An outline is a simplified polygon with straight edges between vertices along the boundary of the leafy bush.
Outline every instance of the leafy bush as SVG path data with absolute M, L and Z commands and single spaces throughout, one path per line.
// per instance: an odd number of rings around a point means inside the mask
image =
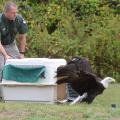
M 111 6 L 112 2 L 108 0 L 101 1 L 97 0 L 74 0 L 68 1 L 70 0 L 64 0 L 60 1 L 52 0 L 46 3 L 32 1 L 30 0 L 23 1 L 18 1 L 17 3 L 19 7 L 19 11 L 24 17 L 27 21 L 29 26 L 29 31 L 27 40 L 28 46 L 26 57 L 47 57 L 62 58 L 69 59 L 74 56 L 78 56 L 87 57 L 90 61 L 95 72 L 100 76 L 111 76 L 117 79 L 118 82 L 120 82 L 119 77 L 120 79 L 120 53 L 119 55 L 120 49 L 120 27 L 119 23 L 120 19 L 119 12 L 115 12 L 116 9 Z M 0 9 L 2 9 L 1 3 L 0 5 Z

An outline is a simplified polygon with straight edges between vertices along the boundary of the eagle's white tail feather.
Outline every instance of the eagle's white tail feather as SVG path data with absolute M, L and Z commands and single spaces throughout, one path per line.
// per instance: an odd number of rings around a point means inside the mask
M 78 96 L 73 102 L 72 101 L 70 105 L 72 105 L 78 102 L 79 101 L 80 102 L 85 98 L 87 97 L 87 93 L 85 93 L 81 96 Z

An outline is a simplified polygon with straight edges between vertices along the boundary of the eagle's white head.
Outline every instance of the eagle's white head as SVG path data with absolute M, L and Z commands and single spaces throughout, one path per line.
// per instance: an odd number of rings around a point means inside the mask
M 114 82 L 115 82 L 115 79 L 114 79 L 110 77 L 105 77 L 101 82 L 105 88 L 107 88 L 109 84 L 109 83 Z

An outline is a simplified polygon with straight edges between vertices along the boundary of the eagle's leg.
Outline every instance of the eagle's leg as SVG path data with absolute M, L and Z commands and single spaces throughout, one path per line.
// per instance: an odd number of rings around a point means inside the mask
M 84 93 L 82 96 L 78 96 L 73 102 L 72 101 L 70 105 L 72 105 L 78 102 L 79 100 L 81 102 L 83 99 L 87 97 L 87 93 Z

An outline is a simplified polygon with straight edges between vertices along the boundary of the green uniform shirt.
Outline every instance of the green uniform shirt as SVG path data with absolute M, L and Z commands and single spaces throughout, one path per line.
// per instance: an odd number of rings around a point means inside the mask
M 17 15 L 15 20 L 14 21 L 12 20 L 8 20 L 5 16 L 4 14 L 0 14 L 0 40 L 2 45 L 8 45 L 12 43 L 13 43 L 13 42 L 15 39 L 17 33 L 21 34 L 25 34 L 28 30 L 28 28 L 25 20 L 18 14 Z

